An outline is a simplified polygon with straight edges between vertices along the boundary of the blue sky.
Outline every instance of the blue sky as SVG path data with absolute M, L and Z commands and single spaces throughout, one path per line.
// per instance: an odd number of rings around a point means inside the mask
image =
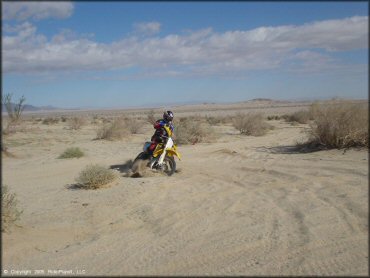
M 276 99 L 321 99 L 334 97 L 353 98 L 368 98 L 368 2 L 174 2 L 56 2 L 3 2 L 2 24 L 3 32 L 2 74 L 3 84 L 2 93 L 13 93 L 15 98 L 25 94 L 28 103 L 35 105 L 50 105 L 67 108 L 82 107 L 120 107 L 162 105 L 179 102 L 227 102 L 242 101 L 260 97 Z

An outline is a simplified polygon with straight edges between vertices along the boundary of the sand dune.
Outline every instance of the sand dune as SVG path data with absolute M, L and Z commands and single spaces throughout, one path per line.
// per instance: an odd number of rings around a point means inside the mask
M 234 128 L 226 125 L 216 128 L 222 135 L 216 143 L 179 146 L 184 159 L 178 162 L 179 172 L 171 177 L 156 175 L 136 179 L 127 177 L 125 163 L 141 151 L 142 143 L 151 136 L 152 131 L 149 125 L 143 133 L 122 141 L 110 142 L 93 139 L 95 132 L 93 125 L 85 127 L 80 131 L 65 130 L 61 124 L 54 127 L 41 127 L 25 134 L 15 134 L 13 140 L 18 141 L 11 149 L 16 158 L 3 157 L 3 180 L 17 196 L 24 214 L 12 233 L 3 234 L 3 270 L 37 269 L 46 270 L 84 270 L 87 275 L 368 275 L 368 154 L 366 150 L 350 150 L 346 152 L 335 150 L 299 154 L 293 147 L 297 141 L 304 141 L 306 125 L 293 126 L 285 122 L 271 121 L 276 128 L 263 137 L 239 136 Z M 96 190 L 80 190 L 71 188 L 78 173 L 89 163 L 99 163 L 115 169 L 121 177 L 109 187 Z M 80 146 L 88 155 L 79 159 L 56 159 L 63 150 L 71 145 Z

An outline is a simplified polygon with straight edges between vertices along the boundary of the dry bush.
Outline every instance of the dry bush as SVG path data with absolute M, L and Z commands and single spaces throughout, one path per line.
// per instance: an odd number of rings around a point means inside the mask
M 7 111 L 8 116 L 8 120 L 7 125 L 5 129 L 5 133 L 11 133 L 16 132 L 16 126 L 20 123 L 22 122 L 22 114 L 25 107 L 25 100 L 26 100 L 24 96 L 21 97 L 17 103 L 12 103 L 12 94 L 8 94 L 3 95 L 2 102 L 2 106 L 4 106 L 6 111 Z M 1 131 L 4 133 L 4 130 Z
M 240 131 L 241 134 L 257 136 L 261 136 L 266 134 L 268 130 L 272 128 L 272 126 L 265 122 L 264 119 L 263 115 L 260 113 L 249 113 L 245 114 L 243 113 L 240 113 L 236 114 L 233 120 L 233 125 L 236 129 Z
M 141 133 L 143 126 L 143 122 L 135 118 L 124 118 L 123 121 L 124 121 L 127 128 L 131 134 L 136 134 Z
M 1 211 L 2 219 L 2 231 L 7 231 L 10 229 L 11 225 L 19 219 L 22 212 L 18 210 L 17 206 L 18 202 L 14 193 L 13 194 L 9 193 L 8 188 L 5 184 L 2 188 L 2 213 Z
M 176 136 L 176 142 L 180 144 L 192 144 L 204 142 L 211 142 L 215 140 L 216 136 L 215 132 L 211 126 L 207 123 L 200 122 L 195 121 L 189 118 L 180 118 L 175 124 L 175 130 L 174 132 Z
M 154 124 L 156 121 L 155 113 L 154 110 L 150 110 L 147 114 L 147 122 L 153 125 L 154 125 Z
M 341 148 L 369 146 L 368 131 L 368 126 L 369 122 L 368 115 L 368 109 L 367 105 L 352 103 L 348 101 L 331 101 L 331 102 L 320 104 L 316 104 L 310 109 L 313 117 L 313 122 L 310 126 L 311 128 L 310 133 L 311 137 L 308 144 L 313 145 L 319 145 L 328 148 Z
M 229 119 L 227 117 L 217 116 L 218 117 L 214 116 L 206 116 L 205 118 L 206 122 L 210 124 L 211 125 L 216 125 L 223 124 L 227 123 Z
M 310 120 L 314 119 L 312 117 L 311 109 L 310 111 L 306 110 L 301 110 L 299 111 L 293 113 L 293 114 L 286 116 L 285 120 L 289 122 L 296 122 L 302 124 L 307 124 Z
M 57 124 L 59 122 L 59 118 L 55 117 L 48 117 L 44 119 L 43 118 L 42 124 L 50 125 L 53 124 Z
M 280 120 L 281 118 L 281 116 L 277 115 L 269 115 L 267 118 L 267 120 L 270 120 L 268 121 L 273 120 Z
M 126 124 L 126 120 L 121 118 L 115 118 L 112 123 L 108 123 L 106 124 L 97 131 L 97 139 L 114 140 L 118 140 L 123 138 L 129 135 L 130 134 L 130 130 L 128 128 Z
M 1 145 L 1 149 L 2 155 L 4 155 L 6 157 L 15 157 L 15 155 L 10 152 L 9 151 L 7 147 L 6 147 L 4 142 L 2 142 Z
M 67 149 L 57 158 L 62 159 L 75 158 L 79 158 L 83 156 L 84 156 L 84 152 L 77 147 L 72 147 Z
M 115 122 L 113 121 L 115 120 L 110 117 L 102 117 L 101 120 L 104 124 L 111 123 Z
M 81 129 L 82 127 L 82 126 L 86 125 L 86 119 L 82 117 L 71 117 L 73 118 L 69 119 L 68 124 L 70 128 L 70 129 L 77 130 Z
M 92 164 L 87 166 L 84 170 L 80 172 L 79 176 L 76 179 L 77 183 L 80 188 L 89 189 L 96 189 L 101 187 L 114 181 L 117 177 L 116 173 L 113 170 L 105 168 L 106 167 L 96 164 Z

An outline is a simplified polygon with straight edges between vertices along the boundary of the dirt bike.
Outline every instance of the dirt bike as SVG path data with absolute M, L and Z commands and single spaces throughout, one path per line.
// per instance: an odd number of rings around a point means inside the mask
M 181 155 L 177 150 L 177 146 L 172 139 L 171 136 L 164 136 L 165 142 L 161 143 L 158 143 L 152 154 L 150 153 L 149 148 L 152 142 L 145 142 L 143 147 L 143 151 L 134 159 L 133 166 L 140 160 L 148 160 L 147 165 L 145 165 L 151 169 L 157 170 L 166 174 L 170 177 L 176 170 L 176 163 L 174 158 L 176 155 L 180 161 L 181 159 Z M 172 134 L 172 132 L 166 127 L 167 134 Z

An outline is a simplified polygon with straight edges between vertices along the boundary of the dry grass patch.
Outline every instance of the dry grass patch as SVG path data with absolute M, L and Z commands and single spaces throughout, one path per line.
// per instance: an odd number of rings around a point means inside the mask
M 2 154 L 6 157 L 15 157 L 15 155 L 10 152 L 9 151 L 8 149 L 4 144 L 3 142 L 1 145 L 1 150 Z
M 93 165 L 88 165 L 84 170 L 80 172 L 79 176 L 76 178 L 77 184 L 78 182 L 78 187 L 86 189 L 97 189 L 114 181 L 117 177 L 116 173 L 113 170 L 105 168 L 106 167 L 96 164 L 91 164 Z
M 5 184 L 2 188 L 2 213 L 1 211 L 2 217 L 2 231 L 9 231 L 10 227 L 19 219 L 22 212 L 22 211 L 19 210 L 17 206 L 18 202 L 14 193 L 13 194 L 9 193 L 8 187 Z
M 204 142 L 214 142 L 217 137 L 215 132 L 208 122 L 196 121 L 190 118 L 182 118 L 177 122 L 175 124 L 175 130 L 174 132 L 176 136 L 176 142 L 180 144 L 192 144 Z
M 308 110 L 301 110 L 293 113 L 293 114 L 285 116 L 285 120 L 289 122 L 296 122 L 302 124 L 306 124 L 311 120 L 313 119 L 312 110 L 312 109 Z
M 241 113 L 237 113 L 233 119 L 233 126 L 238 130 L 239 130 L 241 134 L 248 135 L 257 136 L 261 136 L 266 134 L 268 130 L 272 129 L 272 126 L 265 122 L 264 117 L 261 113 L 246 113 L 248 114 Z
M 277 115 L 269 115 L 267 118 L 268 121 L 275 120 L 280 120 L 281 118 L 281 116 Z
M 57 158 L 62 159 L 75 158 L 79 158 L 83 156 L 84 156 L 84 152 L 77 147 L 72 147 L 67 149 Z
M 313 123 L 309 126 L 311 127 L 310 133 L 311 137 L 307 144 L 324 146 L 326 148 L 334 148 L 365 147 L 369 147 L 368 128 L 369 121 L 368 116 L 368 108 L 366 104 L 352 103 L 348 101 L 331 101 L 331 102 L 319 104 L 315 104 L 312 108 Z
M 120 118 L 115 118 L 112 123 L 108 123 L 104 124 L 104 126 L 98 129 L 97 134 L 97 138 L 95 139 L 114 140 L 118 140 L 128 136 L 130 132 L 126 125 L 126 121 L 124 119 Z
M 42 124 L 49 125 L 56 124 L 58 123 L 60 119 L 56 117 L 46 117 L 48 118 L 44 118 L 42 121 Z
M 73 118 L 69 119 L 68 124 L 70 129 L 74 130 L 78 130 L 82 128 L 82 126 L 86 125 L 87 122 L 85 118 L 81 117 L 71 117 Z
M 147 114 L 146 120 L 148 120 L 146 121 L 152 125 L 154 125 L 156 121 L 155 112 L 154 110 L 150 110 Z
M 232 121 L 231 117 L 227 116 L 206 116 L 205 119 L 206 122 L 213 126 L 215 125 L 226 124 L 232 122 Z
M 124 118 L 124 121 L 127 128 L 131 134 L 137 134 L 141 133 L 144 123 L 136 118 Z

